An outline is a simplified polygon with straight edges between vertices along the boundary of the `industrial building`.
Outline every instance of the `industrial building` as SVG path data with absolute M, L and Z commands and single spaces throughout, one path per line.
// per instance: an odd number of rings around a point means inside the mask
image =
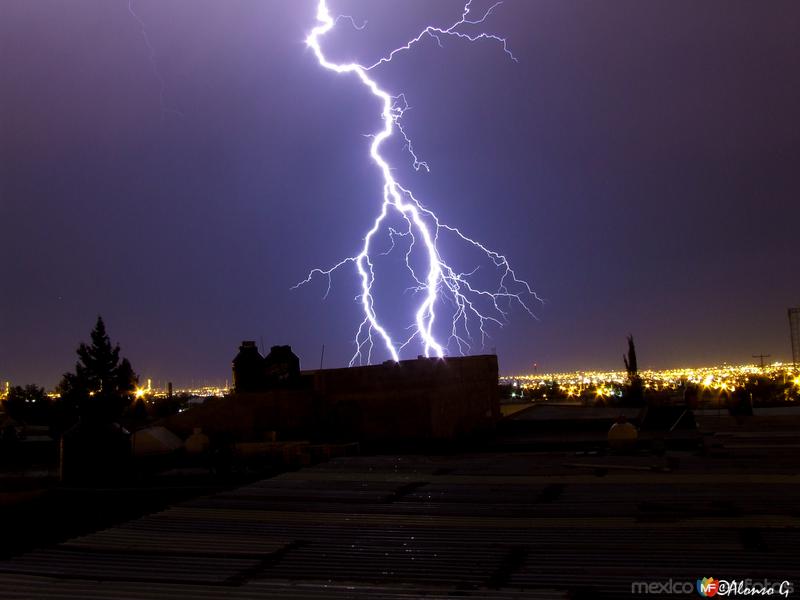
M 209 434 L 224 433 L 239 441 L 260 441 L 272 436 L 282 439 L 306 439 L 324 441 L 395 442 L 451 440 L 491 431 L 500 416 L 498 389 L 498 363 L 495 355 L 440 358 L 427 358 L 348 368 L 301 371 L 299 360 L 288 346 L 274 346 L 264 358 L 253 342 L 244 341 L 233 361 L 234 392 L 226 398 L 215 400 L 169 419 L 165 424 L 173 431 L 185 433 L 199 427 Z

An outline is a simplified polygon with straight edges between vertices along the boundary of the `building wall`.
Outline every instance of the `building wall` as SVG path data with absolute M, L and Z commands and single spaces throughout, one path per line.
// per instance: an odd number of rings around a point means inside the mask
M 261 441 L 267 431 L 276 431 L 280 439 L 311 439 L 329 441 L 383 442 L 417 440 L 447 440 L 492 428 L 500 416 L 498 388 L 498 367 L 495 355 L 439 359 L 421 359 L 371 366 L 303 372 L 297 389 L 276 389 L 263 392 L 237 393 L 227 398 L 211 402 L 165 420 L 163 424 L 174 431 L 184 433 L 198 426 L 210 434 L 225 432 L 232 434 L 238 441 Z
M 201 428 L 203 432 L 211 436 L 226 434 L 231 436 L 237 441 L 263 441 L 268 431 L 279 431 L 283 439 L 300 439 L 310 435 L 310 425 L 314 420 L 314 396 L 309 390 L 273 390 L 269 392 L 235 394 L 229 397 L 211 400 L 187 411 L 161 420 L 159 424 L 184 437 L 188 436 L 196 428 Z
M 496 355 L 486 355 L 443 359 L 420 359 L 372 366 L 315 371 L 313 389 L 323 400 L 328 422 L 334 427 L 351 428 L 365 440 L 424 438 L 449 439 L 483 429 L 490 429 L 499 417 L 498 372 Z

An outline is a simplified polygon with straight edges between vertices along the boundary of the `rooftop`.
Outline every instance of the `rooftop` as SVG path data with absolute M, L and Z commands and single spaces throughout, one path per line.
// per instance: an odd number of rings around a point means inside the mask
M 796 549 L 800 543 L 800 461 L 794 436 L 763 431 L 731 431 L 707 437 L 704 453 L 668 451 L 665 455 L 614 455 L 582 450 L 466 453 L 446 456 L 369 456 L 340 458 L 208 497 L 196 499 L 121 525 L 0 563 L 0 592 L 10 598 L 365 598 L 468 597 L 501 599 L 526 598 L 617 598 L 630 595 L 632 581 L 696 580 L 703 577 L 800 582 Z

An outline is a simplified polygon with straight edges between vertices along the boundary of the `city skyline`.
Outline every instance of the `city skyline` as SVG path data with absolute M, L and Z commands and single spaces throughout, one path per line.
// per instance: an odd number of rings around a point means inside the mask
M 321 259 L 350 255 L 381 193 L 378 175 L 365 158 L 378 115 L 373 102 L 355 86 L 323 72 L 304 43 L 317 2 L 239 4 L 135 2 L 137 19 L 121 4 L 85 0 L 66 7 L 11 0 L 0 11 L 2 121 L 0 273 L 7 288 L 0 302 L 0 379 L 51 386 L 75 363 L 75 351 L 99 313 L 137 372 L 156 381 L 222 380 L 242 338 L 293 346 L 307 368 L 317 364 L 324 343 L 326 366 L 345 366 L 352 353 L 352 326 L 359 318 L 350 274 L 337 277 L 326 301 L 325 282 L 290 290 Z M 430 43 L 379 75 L 382 83 L 400 86 L 413 108 L 403 122 L 431 173 L 404 173 L 443 216 L 513 259 L 516 269 L 547 302 L 533 307 L 537 320 L 516 309 L 477 353 L 497 351 L 502 374 L 525 372 L 535 362 L 548 371 L 618 368 L 627 333 L 636 336 L 643 368 L 747 362 L 761 352 L 786 362 L 791 356 L 785 309 L 800 303 L 794 270 L 794 229 L 800 215 L 798 102 L 800 98 L 799 6 L 789 3 L 712 2 L 687 12 L 674 2 L 620 2 L 613 9 L 571 2 L 552 4 L 507 1 L 490 20 L 490 29 L 507 36 L 519 63 L 492 49 Z M 431 22 L 446 24 L 459 3 L 407 2 L 392 14 L 373 3 L 329 2 L 369 26 L 362 30 L 342 30 L 329 47 L 338 57 L 367 60 Z M 395 290 L 378 300 L 393 308 L 403 290 Z M 352 212 L 338 214 L 325 199 L 336 199 Z
M 796 372 L 800 366 L 791 361 L 777 360 L 770 355 L 753 355 L 750 362 L 728 362 L 693 364 L 684 363 L 661 366 L 644 364 L 641 371 L 643 378 L 661 382 L 669 381 L 672 386 L 683 380 L 693 383 L 702 383 L 710 373 L 715 383 L 705 382 L 706 386 L 719 390 L 720 383 L 730 378 L 738 379 L 761 374 L 771 377 L 777 372 Z M 594 384 L 620 383 L 625 380 L 626 370 L 619 365 L 612 365 L 607 368 L 600 368 L 588 365 L 577 368 L 558 370 L 544 370 L 537 363 L 528 369 L 515 372 L 499 371 L 500 383 L 519 382 L 555 381 L 572 383 L 585 379 Z M 135 396 L 152 395 L 156 397 L 166 397 L 172 385 L 172 393 L 194 396 L 220 396 L 233 388 L 230 373 L 205 377 L 201 376 L 186 381 L 167 379 L 153 379 L 146 373 L 138 373 L 139 381 Z M 0 397 L 8 393 L 10 386 L 21 386 L 32 382 L 0 377 Z M 49 394 L 57 394 L 58 382 L 47 384 L 37 381 L 33 384 L 42 384 Z M 301 372 L 311 372 L 317 370 L 317 366 L 301 363 Z M 800 386 L 800 377 L 793 376 L 794 385 Z M 260 347 L 259 352 L 265 353 Z

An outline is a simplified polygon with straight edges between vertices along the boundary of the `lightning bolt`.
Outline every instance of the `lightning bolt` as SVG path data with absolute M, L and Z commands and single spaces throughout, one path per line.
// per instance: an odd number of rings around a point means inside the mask
M 132 17 L 136 20 L 139 25 L 141 34 L 145 45 L 148 50 L 151 67 L 154 76 L 159 84 L 159 101 L 162 119 L 169 114 L 183 118 L 186 116 L 180 111 L 171 107 L 166 103 L 165 96 L 166 84 L 158 66 L 157 51 L 151 42 L 145 22 L 134 9 L 134 0 L 128 0 L 128 11 Z
M 327 278 L 326 298 L 331 289 L 333 273 L 348 265 L 353 265 L 358 273 L 361 288 L 358 296 L 364 315 L 355 335 L 355 351 L 349 365 L 371 362 L 376 341 L 381 342 L 392 359 L 399 362 L 401 352 L 414 341 L 419 341 L 426 357 L 443 357 L 451 348 L 461 354 L 471 350 L 471 343 L 479 331 L 482 346 L 488 336 L 487 325 L 501 325 L 506 321 L 512 305 L 516 304 L 535 318 L 529 304 L 532 299 L 540 300 L 527 282 L 517 277 L 506 257 L 443 222 L 395 178 L 392 168 L 381 153 L 382 145 L 396 133 L 412 159 L 414 170 L 429 170 L 428 164 L 419 159 L 401 121 L 409 106 L 404 93 L 393 95 L 381 88 L 371 76 L 372 71 L 392 61 L 398 54 L 409 51 L 425 38 L 433 39 L 441 48 L 445 39 L 451 38 L 472 43 L 482 41 L 497 43 L 512 61 L 517 61 L 505 38 L 489 33 L 467 33 L 464 27 L 481 25 L 502 2 L 495 3 L 478 18 L 470 19 L 472 0 L 466 1 L 460 18 L 447 27 L 427 26 L 419 34 L 370 65 L 331 62 L 322 50 L 321 41 L 341 19 L 361 30 L 352 17 L 344 15 L 333 17 L 325 0 L 319 0 L 316 15 L 317 24 L 306 37 L 306 44 L 312 50 L 321 66 L 338 74 L 354 76 L 380 102 L 383 127 L 371 137 L 370 157 L 383 176 L 383 200 L 380 211 L 364 238 L 359 254 L 345 258 L 327 269 L 315 268 L 294 289 L 320 277 Z M 406 338 L 397 342 L 379 318 L 374 300 L 376 240 L 381 231 L 388 231 L 391 247 L 380 255 L 391 253 L 399 240 L 407 241 L 405 263 L 413 283 L 409 289 L 420 298 Z M 488 290 L 473 282 L 478 268 L 468 272 L 457 271 L 443 257 L 439 242 L 446 235 L 483 254 L 497 271 L 496 289 Z M 451 319 L 447 341 L 439 341 L 434 331 L 438 310 L 447 302 Z M 402 218 L 403 229 L 399 230 L 387 225 L 390 213 Z M 416 253 L 422 256 L 424 274 L 411 256 Z

